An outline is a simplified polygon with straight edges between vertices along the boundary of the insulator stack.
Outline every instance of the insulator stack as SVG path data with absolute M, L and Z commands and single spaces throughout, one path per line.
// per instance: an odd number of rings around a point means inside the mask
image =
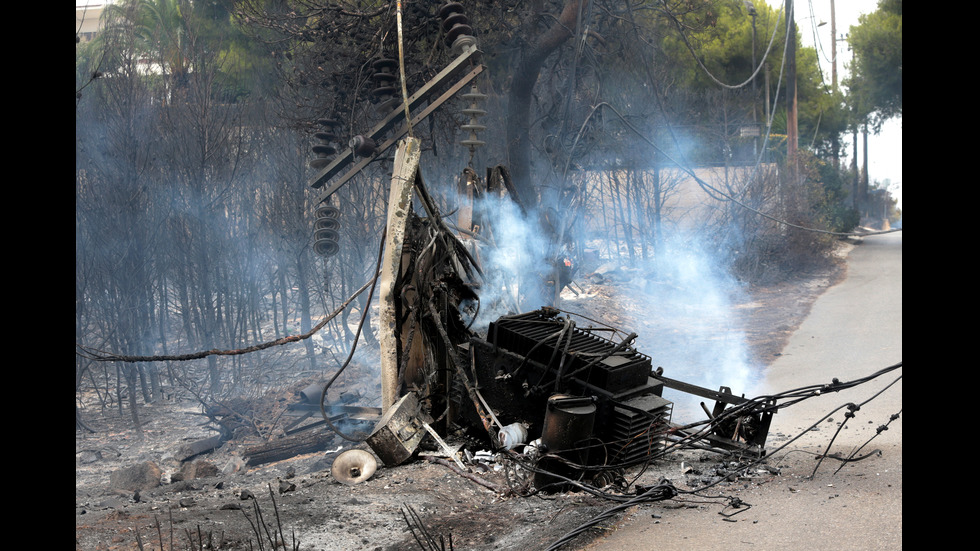
M 459 55 L 466 46 L 475 46 L 476 42 L 473 36 L 473 29 L 469 24 L 469 20 L 463 11 L 463 7 L 461 3 L 457 2 L 451 2 L 442 6 L 439 11 L 439 16 L 442 21 L 442 29 L 444 33 L 446 45 L 451 47 L 454 54 Z
M 337 145 L 339 138 L 337 131 L 341 125 L 340 121 L 333 119 L 320 119 L 318 122 L 322 129 L 314 134 L 314 136 L 318 143 L 311 147 L 316 156 L 309 164 L 311 168 L 319 170 L 327 166 L 335 157 L 338 151 Z
M 481 106 L 486 102 L 487 96 L 481 93 L 476 85 L 472 85 L 468 93 L 462 94 L 462 98 L 467 102 L 467 107 L 462 110 L 463 114 L 469 117 L 469 123 L 461 126 L 464 131 L 469 133 L 468 137 L 460 142 L 462 145 L 468 147 L 470 151 L 471 161 L 477 147 L 485 146 L 485 142 L 478 139 L 477 133 L 485 131 L 486 126 L 479 124 L 479 118 L 486 115 L 486 111 Z
M 340 226 L 339 218 L 340 212 L 338 208 L 328 205 L 322 205 L 317 208 L 314 223 L 314 240 L 313 249 L 315 253 L 321 256 L 327 257 L 335 255 L 339 250 L 339 242 L 340 236 L 339 232 Z
M 398 65 L 396 60 L 382 57 L 373 62 L 373 66 L 376 72 L 373 74 L 372 79 L 377 87 L 371 93 L 378 101 L 376 109 L 381 115 L 386 115 L 392 111 L 399 103 L 397 96 L 397 87 L 398 77 L 395 71 Z

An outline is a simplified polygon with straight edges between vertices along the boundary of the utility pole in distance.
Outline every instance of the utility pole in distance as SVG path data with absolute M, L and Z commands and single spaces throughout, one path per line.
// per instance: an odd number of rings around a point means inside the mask
M 835 0 L 830 0 L 831 14 L 831 24 L 832 46 L 832 89 L 836 92 L 838 87 L 837 64 L 837 48 L 836 27 L 835 4 Z
M 838 90 L 837 61 L 837 46 L 836 27 L 835 4 L 835 0 L 830 0 L 831 16 L 831 21 L 832 55 L 832 90 L 835 94 Z M 832 162 L 835 170 L 839 169 L 840 145 L 839 135 L 835 132 L 832 137 Z
M 798 143 L 798 130 L 797 121 L 798 117 L 797 106 L 796 65 L 796 31 L 795 16 L 793 10 L 793 0 L 785 0 L 785 11 L 787 15 L 787 29 L 786 33 L 787 47 L 787 70 L 786 74 L 787 82 L 786 92 L 787 104 L 787 158 L 793 179 L 796 177 L 796 167 Z
M 744 5 L 748 13 L 752 20 L 752 71 L 756 70 L 757 57 L 756 52 L 756 24 L 757 12 L 752 0 L 743 0 Z M 757 87 L 756 82 L 757 78 L 753 75 L 752 82 L 752 122 L 754 127 L 758 123 L 757 112 Z M 753 141 L 753 157 L 758 156 L 759 143 L 759 132 L 757 127 Z

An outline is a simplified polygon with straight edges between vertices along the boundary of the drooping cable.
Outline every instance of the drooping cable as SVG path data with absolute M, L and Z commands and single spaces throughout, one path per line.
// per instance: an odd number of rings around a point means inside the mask
M 346 369 L 352 360 L 365 322 L 381 271 L 381 266 L 383 259 L 383 254 L 387 228 L 385 226 L 381 236 L 377 262 L 371 284 L 370 291 L 359 322 L 349 354 L 345 361 L 338 370 L 324 386 L 322 390 L 319 402 L 321 413 L 326 424 L 337 434 L 344 439 L 353 442 L 363 442 L 367 437 L 361 438 L 348 435 L 339 430 L 331 421 L 327 412 L 324 404 L 328 390 L 341 373 Z
M 76 355 L 95 361 L 111 361 L 128 363 L 170 361 L 187 361 L 205 358 L 209 356 L 227 356 L 242 355 L 267 349 L 276 346 L 280 346 L 297 342 L 307 339 L 318 332 L 343 311 L 361 294 L 371 286 L 374 280 L 370 280 L 357 290 L 336 309 L 324 318 L 308 332 L 298 335 L 294 335 L 239 349 L 214 349 L 185 354 L 169 355 L 149 355 L 141 356 L 123 355 L 99 350 L 76 343 Z
M 723 82 L 713 75 L 703 62 L 702 57 L 697 54 L 692 46 L 683 30 L 683 26 L 665 5 L 664 11 L 677 28 L 682 40 L 696 61 L 698 65 L 709 78 L 721 87 L 728 89 L 739 89 L 751 83 L 764 66 L 774 44 L 780 20 L 782 19 L 782 9 L 779 10 L 776 24 L 773 28 L 773 32 L 768 45 L 758 65 L 748 79 L 741 83 L 736 85 L 730 85 Z M 792 17 L 791 13 L 788 17 Z

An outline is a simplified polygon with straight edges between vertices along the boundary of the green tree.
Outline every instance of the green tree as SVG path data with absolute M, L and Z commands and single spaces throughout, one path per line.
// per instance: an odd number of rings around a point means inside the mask
M 900 117 L 902 113 L 902 0 L 880 0 L 876 12 L 860 16 L 859 25 L 850 27 L 849 42 L 854 53 L 851 69 L 851 77 L 847 82 L 855 115 L 859 121 L 866 121 L 876 130 L 889 118 Z
M 104 14 L 104 26 L 108 29 L 124 27 L 130 29 L 135 38 L 131 46 L 136 52 L 150 60 L 168 84 L 179 86 L 185 80 L 191 68 L 191 61 L 187 58 L 188 38 L 185 15 L 192 8 L 187 0 L 123 0 L 122 2 L 110 4 Z
M 763 2 L 703 1 L 701 10 L 682 14 L 665 13 L 669 28 L 660 33 L 662 48 L 671 65 L 677 88 L 684 91 L 672 104 L 672 112 L 684 117 L 683 123 L 702 126 L 710 135 L 706 125 L 729 125 L 728 142 L 733 140 L 732 129 L 753 120 L 763 122 L 765 99 L 781 103 L 776 89 L 784 90 L 784 47 L 786 39 L 786 15 Z M 835 93 L 823 81 L 815 49 L 803 47 L 799 33 L 796 37 L 796 75 L 800 144 L 823 156 L 831 153 L 833 138 L 846 130 L 843 96 Z M 772 134 L 786 134 L 786 118 L 778 114 L 773 119 Z M 724 106 L 727 113 L 725 120 L 711 120 L 711 114 L 719 113 L 718 105 Z M 720 158 L 718 153 L 702 150 L 707 155 L 702 162 Z M 749 79 L 761 64 L 754 83 Z
M 144 72 L 150 77 L 159 81 L 161 100 L 170 101 L 172 94 L 186 87 L 191 71 L 206 70 L 215 74 L 215 96 L 225 102 L 236 101 L 267 81 L 270 65 L 259 44 L 249 40 L 233 15 L 233 0 L 213 0 L 209 2 L 193 2 L 189 0 L 122 0 L 108 6 L 104 14 L 104 28 L 111 33 L 124 29 L 134 35 L 130 53 L 141 57 Z M 104 48 L 104 32 L 95 42 L 97 48 Z M 200 66 L 205 63 L 211 65 L 205 69 Z

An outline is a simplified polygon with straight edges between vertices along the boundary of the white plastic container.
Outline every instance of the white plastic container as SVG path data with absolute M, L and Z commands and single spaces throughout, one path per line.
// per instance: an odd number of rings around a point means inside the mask
M 506 449 L 511 450 L 522 444 L 524 444 L 528 436 L 526 427 L 521 423 L 517 422 L 503 427 L 498 433 L 498 438 L 500 445 Z

